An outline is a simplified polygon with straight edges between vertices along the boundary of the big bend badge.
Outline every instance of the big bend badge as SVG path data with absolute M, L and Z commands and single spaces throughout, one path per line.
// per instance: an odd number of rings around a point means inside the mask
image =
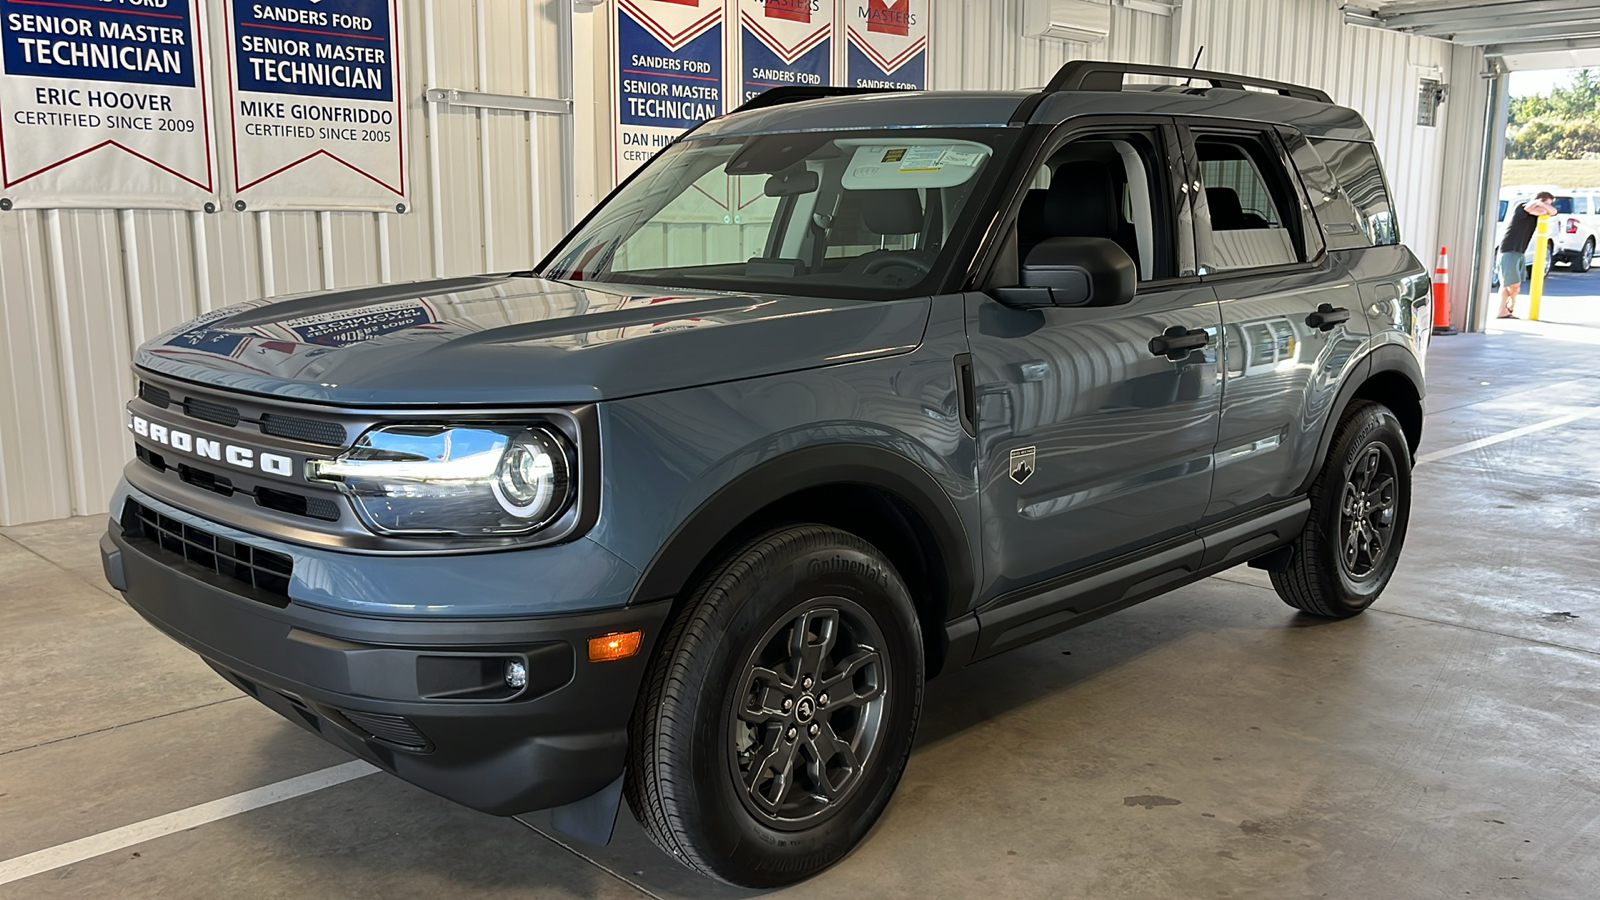
M 1023 484 L 1034 474 L 1036 466 L 1036 447 L 1030 446 L 1011 450 L 1009 457 L 1009 475 L 1012 480 L 1019 485 Z

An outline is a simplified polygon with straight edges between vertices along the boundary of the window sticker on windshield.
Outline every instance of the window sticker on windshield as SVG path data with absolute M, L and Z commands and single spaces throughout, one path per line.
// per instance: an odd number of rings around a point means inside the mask
M 905 151 L 904 155 L 900 160 L 900 172 L 927 172 L 940 170 L 943 166 L 943 161 L 948 148 L 944 147 L 912 147 Z
M 937 142 L 931 139 L 915 145 L 895 144 L 846 138 L 840 145 L 854 150 L 848 169 L 844 173 L 841 184 L 844 190 L 871 190 L 948 188 L 963 184 L 976 176 L 991 154 L 989 148 L 975 142 L 963 141 Z

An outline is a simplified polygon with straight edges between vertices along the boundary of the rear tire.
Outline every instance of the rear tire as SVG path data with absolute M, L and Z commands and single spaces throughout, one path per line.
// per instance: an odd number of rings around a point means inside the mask
M 1573 271 L 1580 274 L 1588 272 L 1592 266 L 1596 248 L 1595 238 L 1589 238 L 1579 254 L 1575 257 L 1571 265 Z
M 1270 574 L 1274 589 L 1285 603 L 1310 614 L 1343 619 L 1361 613 L 1376 600 L 1390 580 L 1402 550 L 1408 522 L 1411 491 L 1411 456 L 1400 422 L 1386 406 L 1358 399 L 1347 408 L 1336 427 L 1328 457 L 1310 491 L 1311 513 L 1299 538 L 1290 547 L 1288 567 Z
M 630 807 L 654 842 L 671 856 L 706 875 L 744 887 L 773 888 L 805 879 L 838 862 L 862 839 L 884 810 L 906 765 L 919 715 L 923 680 L 923 648 L 917 616 L 907 588 L 889 561 L 874 546 L 849 533 L 815 524 L 776 530 L 736 550 L 705 578 L 675 621 L 647 678 L 632 720 L 625 788 Z

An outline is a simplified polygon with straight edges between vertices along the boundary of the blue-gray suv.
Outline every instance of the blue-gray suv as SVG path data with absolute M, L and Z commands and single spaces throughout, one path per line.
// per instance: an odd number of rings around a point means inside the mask
M 282 716 L 409 782 L 493 815 L 551 809 L 554 826 L 588 840 L 608 840 L 622 799 L 666 852 L 708 875 L 756 888 L 794 882 L 839 861 L 883 812 L 909 757 L 926 680 L 1244 563 L 1266 569 L 1283 600 L 1313 616 L 1351 617 L 1379 597 L 1401 554 L 1422 420 L 1429 278 L 1400 240 L 1386 180 L 1363 118 L 1313 89 L 1214 73 L 1076 61 L 1039 92 L 948 93 L 781 87 L 684 135 L 611 194 L 534 271 L 322 292 L 219 309 L 141 347 L 126 422 L 138 452 L 117 492 L 102 549 L 107 577 L 141 615 Z

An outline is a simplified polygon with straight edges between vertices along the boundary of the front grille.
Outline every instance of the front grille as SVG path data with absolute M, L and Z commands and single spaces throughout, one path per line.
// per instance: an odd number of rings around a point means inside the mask
M 141 381 L 139 385 L 139 397 L 152 405 L 165 409 L 171 405 L 171 397 L 168 391 Z
M 228 427 L 237 427 L 241 419 L 239 410 L 233 406 L 193 397 L 188 397 L 183 402 L 184 411 L 188 416 Z
M 163 410 L 176 405 L 189 417 L 233 428 L 245 425 L 257 428 L 263 434 L 293 440 L 335 447 L 343 447 L 348 440 L 348 430 L 341 423 L 278 413 L 261 413 L 258 419 L 247 415 L 233 404 L 192 396 L 175 399 L 167 389 L 140 380 L 138 391 L 139 398 Z
M 327 521 L 337 521 L 340 517 L 338 504 L 326 498 L 308 496 L 296 493 L 277 490 L 263 486 L 255 489 L 255 496 L 257 504 L 263 507 L 295 515 L 315 518 Z
M 407 718 L 399 715 L 341 709 L 339 712 L 348 720 L 375 738 L 411 750 L 425 750 L 428 746 L 428 741 Z
M 290 557 L 217 535 L 161 514 L 131 499 L 126 502 L 121 521 L 125 539 L 148 544 L 160 554 L 187 563 L 236 582 L 250 590 L 236 593 L 280 607 L 288 605 L 288 588 L 292 572 L 292 561 Z
M 186 465 L 178 465 L 179 476 L 182 481 L 205 490 L 211 491 L 225 497 L 230 497 L 236 492 L 231 480 L 225 476 L 215 474 Z
M 165 471 L 167 466 L 163 455 L 150 450 L 142 445 L 135 445 L 136 458 L 159 471 Z
M 197 488 L 230 498 L 238 494 L 253 498 L 258 506 L 293 515 L 318 519 L 331 522 L 341 519 L 340 505 L 331 499 L 275 489 L 264 485 L 249 489 L 236 486 L 231 478 L 185 464 L 169 465 L 163 456 L 140 445 L 136 445 L 135 450 L 138 459 L 158 471 L 176 470 L 181 481 Z
M 343 425 L 291 416 L 269 413 L 262 415 L 260 426 L 263 433 L 273 436 L 333 446 L 343 446 L 347 439 L 347 432 Z

